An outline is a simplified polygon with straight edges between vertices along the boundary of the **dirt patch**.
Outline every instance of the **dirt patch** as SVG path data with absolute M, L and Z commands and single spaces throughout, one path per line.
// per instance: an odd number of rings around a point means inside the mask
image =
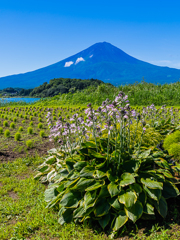
M 8 196 L 15 200 L 17 200 L 19 198 L 17 194 L 15 192 L 11 191 L 9 191 L 8 194 Z
M 21 152 L 13 151 L 13 148 L 4 149 L 0 151 L 0 163 L 3 163 L 8 161 L 12 161 L 16 159 L 17 158 L 21 158 L 29 156 L 34 156 L 36 155 L 43 156 L 47 154 L 47 151 L 55 147 L 53 142 L 44 142 L 42 143 L 37 145 L 30 149 L 22 149 Z

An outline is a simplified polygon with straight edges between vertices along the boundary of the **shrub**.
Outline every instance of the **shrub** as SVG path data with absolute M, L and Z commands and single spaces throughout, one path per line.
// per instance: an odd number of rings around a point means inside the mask
M 23 125 L 25 122 L 25 120 L 22 120 Z
M 39 135 L 42 139 L 45 135 L 45 134 L 44 130 L 41 130 L 39 134 Z
M 32 140 L 28 140 L 26 141 L 26 145 L 29 149 L 33 148 L 33 144 L 34 145 Z
M 17 118 L 15 116 L 13 119 L 14 122 L 17 122 Z
M 178 143 L 172 143 L 168 149 L 169 154 L 173 155 L 173 158 L 177 160 L 180 160 L 180 142 Z
M 48 203 L 48 207 L 54 206 L 59 209 L 59 223 L 69 222 L 70 219 L 76 222 L 83 222 L 89 219 L 99 224 L 102 228 L 111 229 L 115 232 L 119 230 L 129 219 L 135 223 L 139 218 L 146 219 L 154 219 L 155 215 L 154 208 L 158 211 L 161 216 L 165 217 L 167 213 L 167 207 L 166 198 L 175 197 L 179 195 L 179 191 L 174 184 L 175 178 L 173 180 L 174 172 L 173 167 L 168 164 L 168 155 L 153 148 L 141 152 L 138 157 L 133 158 L 126 152 L 122 158 L 120 170 L 117 174 L 113 162 L 109 162 L 106 155 L 108 139 L 98 139 L 98 153 L 96 150 L 96 146 L 95 142 L 89 141 L 83 143 L 82 147 L 78 149 L 78 154 L 70 155 L 66 158 L 58 157 L 58 154 L 62 156 L 63 151 L 52 154 L 48 156 L 46 161 L 39 168 L 39 175 L 35 176 L 38 178 L 41 176 L 42 180 L 49 182 L 49 186 L 45 193 L 45 199 Z M 111 158 L 115 161 L 114 156 L 114 152 L 111 152 Z M 153 170 L 153 165 L 156 165 L 156 170 Z M 55 171 L 58 167 L 58 173 Z
M 0 128 L 0 134 L 4 133 L 3 132 L 3 128 L 1 126 Z
M 41 122 L 42 122 L 42 118 L 39 118 L 38 121 Z
M 180 131 L 175 131 L 174 133 L 167 135 L 164 141 L 163 145 L 164 149 L 168 150 L 169 149 L 171 144 L 180 142 Z
M 53 120 L 57 120 L 55 115 L 54 117 L 53 115 Z
M 3 124 L 4 127 L 8 127 L 9 125 L 7 121 L 4 121 Z
M 175 155 L 174 156 L 174 158 L 178 160 L 180 160 L 180 150 L 179 152 L 180 148 L 180 131 L 175 131 L 174 133 L 167 135 L 164 141 L 163 146 L 165 150 L 168 150 L 169 154 Z
M 23 127 L 21 125 L 19 128 L 20 133 L 21 132 L 23 131 Z
M 36 116 L 38 114 L 35 112 L 34 111 L 33 116 Z
M 21 138 L 21 134 L 18 132 L 17 132 L 14 137 L 15 142 L 16 141 L 20 141 Z
M 33 134 L 33 129 L 30 127 L 27 128 L 27 133 L 29 134 Z
M 42 123 L 39 123 L 38 126 L 39 129 L 42 129 L 43 125 Z
M 14 129 L 15 127 L 15 123 L 13 121 L 10 125 L 10 128 Z
M 33 122 L 32 121 L 28 124 L 31 126 L 33 126 Z
M 8 138 L 10 137 L 10 132 L 7 128 L 7 130 L 5 130 L 4 135 L 7 139 Z
M 31 120 L 33 120 L 33 117 L 31 116 L 28 118 Z
M 27 115 L 24 115 L 24 119 L 27 119 Z
M 6 120 L 9 118 L 5 115 L 4 118 Z

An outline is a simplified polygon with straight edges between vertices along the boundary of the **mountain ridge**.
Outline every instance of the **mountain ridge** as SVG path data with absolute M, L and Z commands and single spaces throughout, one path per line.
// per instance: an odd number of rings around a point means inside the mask
M 147 82 L 158 83 L 170 83 L 179 80 L 180 76 L 180 70 L 178 69 L 157 66 L 137 59 L 131 56 L 120 49 L 107 42 L 99 42 L 101 43 L 96 43 L 88 48 L 69 57 L 48 66 L 25 73 L 16 74 L 3 77 L 0 78 L 0 89 L 10 87 L 33 88 L 51 80 L 55 78 L 61 78 L 98 79 L 116 85 L 127 84 L 131 84 L 137 81 L 141 81 L 143 76 Z

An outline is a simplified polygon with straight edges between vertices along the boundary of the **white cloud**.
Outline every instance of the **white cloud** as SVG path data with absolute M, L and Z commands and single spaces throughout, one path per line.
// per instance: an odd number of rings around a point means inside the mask
M 93 53 L 92 55 L 88 58 L 92 58 L 93 57 Z
M 66 62 L 64 66 L 64 67 L 68 67 L 72 65 L 74 62 L 72 61 L 68 61 L 70 62 Z
M 82 61 L 86 61 L 81 57 L 79 59 L 78 57 L 75 63 L 76 64 L 77 64 Z

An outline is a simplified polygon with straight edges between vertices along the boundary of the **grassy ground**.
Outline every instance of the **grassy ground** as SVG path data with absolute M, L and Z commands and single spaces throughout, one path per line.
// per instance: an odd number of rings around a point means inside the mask
M 59 239 L 104 239 L 104 237 L 100 235 L 96 235 L 92 230 L 87 227 L 79 226 L 75 226 L 73 223 L 62 227 L 57 223 L 57 213 L 54 212 L 45 208 L 46 205 L 44 201 L 43 194 L 46 187 L 33 179 L 34 169 L 39 165 L 42 160 L 37 157 L 31 158 L 17 159 L 13 162 L 0 164 L 0 239 L 3 240 L 7 239 L 16 240 L 27 240 L 32 239 L 41 240 L 50 239 L 54 240 Z
M 44 200 L 43 194 L 46 187 L 32 178 L 35 174 L 35 169 L 44 159 L 37 157 L 18 159 L 14 161 L 0 164 L 0 239 L 3 240 L 41 240 L 76 239 L 80 240 L 93 239 L 108 239 L 107 234 L 100 232 L 99 226 L 92 226 L 91 227 L 81 225 L 69 224 L 62 226 L 57 221 L 58 217 L 56 212 L 51 209 L 46 209 L 46 204 Z M 180 199 L 179 199 L 169 201 L 169 212 L 167 218 L 164 220 L 160 218 L 153 222 L 145 221 L 138 221 L 135 226 L 130 223 L 122 230 L 117 239 L 145 239 L 149 240 L 164 239 L 180 239 L 180 212 L 179 203 Z
M 0 226 L 0 240 L 57 240 L 72 239 L 70 240 L 108 239 L 106 232 L 101 232 L 98 226 L 88 226 L 69 224 L 62 226 L 58 223 L 58 219 L 57 212 L 52 209 L 46 209 L 46 204 L 44 200 L 44 192 L 46 187 L 39 182 L 34 180 L 35 170 L 43 161 L 42 156 L 46 154 L 47 150 L 51 149 L 54 145 L 48 141 L 49 130 L 46 121 L 46 117 L 47 111 L 51 111 L 55 121 L 60 115 L 67 119 L 76 112 L 83 116 L 83 108 L 78 106 L 74 107 L 55 107 L 57 106 L 43 107 L 34 105 L 34 106 L 13 106 L 0 109 L 0 127 L 4 128 L 0 136 Z M 163 239 L 180 239 L 180 196 L 176 199 L 171 199 L 168 203 L 169 210 L 166 219 L 159 218 L 155 221 L 138 221 L 135 225 L 130 222 L 119 232 L 117 239 L 121 240 L 132 239 L 162 240 Z M 21 133 L 21 141 L 15 141 L 14 136 L 20 126 L 24 127 Z M 30 139 L 35 143 L 32 150 L 26 146 L 26 141 Z M 33 134 L 28 134 L 27 129 L 30 125 L 32 121 Z M 5 138 L 4 131 L 10 129 L 10 138 Z M 43 129 L 45 133 L 45 137 L 41 138 L 38 133 Z M 9 128 L 13 121 L 16 128 Z M 39 123 L 43 123 L 43 128 L 38 128 Z M 4 127 L 4 121 L 8 121 L 8 126 Z M 16 117 L 16 121 L 12 120 Z

